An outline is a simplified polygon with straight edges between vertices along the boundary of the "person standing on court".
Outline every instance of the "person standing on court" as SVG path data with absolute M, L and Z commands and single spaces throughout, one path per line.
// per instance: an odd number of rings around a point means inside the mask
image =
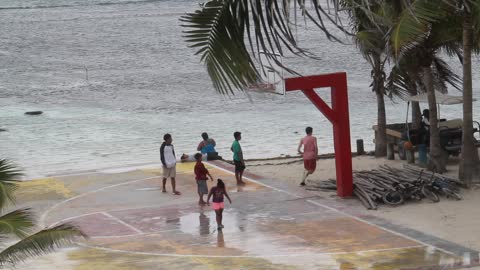
M 299 185 L 303 186 L 306 184 L 305 182 L 308 175 L 313 174 L 316 168 L 316 165 L 318 153 L 317 138 L 312 135 L 313 131 L 312 127 L 306 127 L 306 136 L 301 139 L 297 149 L 299 154 L 303 155 L 304 165 L 305 170 L 303 174 L 302 181 Z M 303 144 L 303 153 L 301 150 Z
M 241 132 L 236 131 L 235 133 L 234 131 L 234 142 L 232 143 L 231 150 L 233 153 L 233 159 L 235 166 L 235 175 L 237 183 L 237 185 L 245 185 L 245 183 L 242 179 L 244 170 L 245 170 L 245 163 L 243 157 L 243 153 L 239 142 L 241 139 Z
M 163 137 L 164 141 L 160 148 L 160 157 L 163 169 L 162 192 L 166 192 L 166 186 L 167 178 L 171 178 L 171 183 L 173 192 L 176 196 L 182 194 L 176 190 L 176 185 L 175 181 L 176 173 L 176 159 L 175 154 L 174 147 L 172 143 L 173 140 L 171 135 L 167 133 Z

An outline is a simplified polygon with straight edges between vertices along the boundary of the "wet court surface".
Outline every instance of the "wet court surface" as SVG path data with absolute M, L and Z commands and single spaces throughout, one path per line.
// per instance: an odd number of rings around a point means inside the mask
M 296 186 L 290 186 L 280 181 L 268 180 L 250 174 L 245 187 L 236 187 L 234 175 L 228 171 L 232 168 L 222 163 L 211 164 L 210 169 L 213 176 L 224 180 L 233 202 L 230 206 L 226 201 L 223 232 L 217 230 L 214 211 L 208 206 L 197 206 L 198 197 L 193 174 L 193 163 L 177 165 L 177 189 L 183 193 L 180 197 L 171 194 L 171 185 L 167 183 L 168 193 L 161 193 L 160 169 L 139 169 L 127 172 L 113 170 L 82 175 L 58 177 L 54 180 L 63 181 L 70 192 L 64 199 L 49 204 L 40 220 L 45 226 L 67 221 L 80 227 L 90 238 L 80 243 L 84 250 L 71 257 L 93 267 L 111 266 L 103 269 L 337 269 L 443 269 L 476 263 L 475 251 L 421 233 L 356 214 L 354 205 L 358 204 L 351 200 L 327 199 L 321 198 Z M 209 188 L 217 182 L 208 181 Z M 473 253 L 466 261 L 466 253 Z

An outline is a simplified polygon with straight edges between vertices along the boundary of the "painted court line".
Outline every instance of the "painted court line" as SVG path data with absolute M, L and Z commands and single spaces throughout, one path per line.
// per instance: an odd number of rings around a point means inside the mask
M 42 215 L 39 222 L 41 227 L 45 227 L 45 220 L 48 214 L 53 210 L 61 205 L 65 204 L 66 203 L 77 199 L 91 194 L 94 194 L 101 191 L 112 188 L 137 182 L 154 179 L 158 178 L 158 176 L 154 176 L 156 177 L 151 177 L 133 180 L 116 184 L 110 186 L 106 186 L 98 189 L 83 193 L 70 198 L 66 200 L 60 202 L 54 205 L 45 211 Z
M 128 181 L 112 185 L 103 187 L 95 190 L 90 191 L 77 195 L 66 200 L 60 202 L 47 209 L 41 216 L 39 221 L 39 225 L 43 227 L 46 227 L 45 220 L 47 216 L 51 211 L 59 206 L 82 197 L 89 195 L 108 189 L 133 183 L 138 182 L 155 179 L 162 178 L 162 176 L 154 176 L 152 177 L 137 179 Z M 182 174 L 186 174 L 186 172 L 178 172 L 177 175 Z
M 137 237 L 153 235 L 170 232 L 181 231 L 180 229 L 171 229 L 167 230 L 163 230 L 147 233 L 140 233 L 123 235 L 109 236 L 97 236 L 89 237 L 89 239 L 113 239 L 120 238 Z
M 103 215 L 114 220 L 115 221 L 125 226 L 139 234 L 140 234 L 144 233 L 142 231 L 127 223 L 123 221 L 118 218 L 113 216 L 108 213 L 104 212 L 101 212 Z
M 448 251 L 442 248 L 436 247 L 432 245 L 411 237 L 398 232 L 396 232 L 378 225 L 356 216 L 347 213 L 320 203 L 310 200 L 305 200 L 310 203 L 338 213 L 369 225 L 380 229 L 393 234 L 410 240 L 426 246 L 431 247 L 451 255 L 458 256 L 452 252 Z M 255 183 L 275 190 L 289 195 L 294 197 L 303 198 L 296 194 L 277 188 L 271 186 L 244 176 L 243 178 Z M 211 166 L 226 172 L 230 172 L 228 170 L 207 162 Z
M 127 254 L 132 254 L 154 256 L 174 257 L 189 258 L 193 258 L 197 257 L 204 258 L 260 258 L 283 257 L 293 257 L 318 255 L 322 256 L 348 254 L 361 254 L 379 252 L 387 252 L 397 250 L 409 249 L 418 248 L 425 248 L 425 245 L 416 245 L 403 247 L 382 249 L 376 249 L 360 251 L 336 252 L 320 252 L 300 253 L 293 254 L 289 253 L 285 254 L 275 254 L 253 255 L 213 255 L 191 254 L 183 254 L 161 253 L 149 252 L 133 251 L 121 250 L 98 246 L 95 246 L 82 243 L 78 243 L 78 245 L 83 247 L 90 248 L 94 248 L 100 250 L 111 252 Z

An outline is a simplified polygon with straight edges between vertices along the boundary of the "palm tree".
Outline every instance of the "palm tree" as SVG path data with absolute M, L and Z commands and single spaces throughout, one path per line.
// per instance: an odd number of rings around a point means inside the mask
M 8 247 L 0 251 L 0 268 L 13 265 L 32 257 L 42 255 L 54 251 L 56 247 L 60 247 L 71 243 L 75 237 L 84 236 L 83 233 L 73 226 L 68 224 L 62 224 L 36 232 L 34 232 L 35 226 L 32 210 L 28 209 L 20 209 L 6 212 L 4 211 L 15 203 L 14 191 L 18 188 L 17 183 L 21 173 L 11 162 L 5 159 L 0 159 L 0 209 L 2 212 L 0 218 L 0 236 L 3 241 L 9 240 L 13 240 L 12 236 L 21 240 Z
M 371 84 L 372 90 L 376 95 L 377 103 L 377 127 L 375 139 L 375 157 L 387 156 L 387 151 L 386 114 L 384 96 L 385 98 L 385 82 L 386 76 L 384 70 L 385 64 L 387 60 L 386 48 L 384 38 L 388 29 L 380 24 L 376 24 L 366 12 L 378 13 L 382 12 L 381 6 L 378 2 L 374 1 L 345 0 L 340 3 L 341 7 L 348 13 L 354 35 L 354 41 L 365 60 L 372 66 L 371 75 L 373 80 Z
M 426 89 L 421 76 L 421 70 L 416 58 L 412 57 L 404 56 L 397 64 L 393 66 L 387 79 L 386 87 L 387 93 L 390 98 L 398 97 L 407 101 L 410 96 L 414 96 L 420 93 L 425 93 Z M 447 84 L 460 91 L 462 82 L 460 77 L 452 71 L 448 64 L 442 59 L 435 55 L 432 66 L 433 66 L 434 77 L 434 83 L 436 90 L 443 93 L 447 92 Z M 412 102 L 412 124 L 413 129 L 419 129 L 421 121 L 421 112 L 418 102 Z
M 473 40 L 476 39 L 477 43 L 477 52 L 478 50 L 478 41 L 480 34 L 478 27 L 480 24 L 480 1 L 461 0 L 463 1 L 458 1 L 458 7 L 463 19 L 462 25 L 463 29 L 462 33 L 463 57 L 463 103 L 462 152 L 462 156 L 459 171 L 459 178 L 463 180 L 468 187 L 472 184 L 473 177 L 479 175 L 479 161 L 478 152 L 474 143 L 475 140 L 473 136 L 473 124 L 472 109 L 473 105 L 472 88 L 472 73 L 471 58 L 473 47 Z M 475 23 L 475 33 L 473 26 Z
M 459 20 L 457 16 L 448 16 L 447 7 L 436 1 L 422 0 L 403 1 L 397 0 L 394 6 L 398 9 L 394 11 L 393 22 L 389 36 L 389 43 L 391 47 L 392 56 L 398 60 L 405 56 L 416 58 L 420 67 L 423 83 L 425 87 L 428 99 L 428 104 L 430 112 L 430 150 L 429 169 L 434 170 L 441 173 L 445 171 L 445 161 L 441 147 L 438 125 L 437 107 L 435 95 L 435 81 L 433 69 L 433 64 L 437 54 L 440 50 L 444 50 L 451 55 L 455 54 L 460 56 L 458 30 L 455 23 Z
M 460 46 L 463 52 L 463 118 L 462 159 L 460 165 L 459 176 L 467 185 L 471 184 L 473 176 L 479 174 L 478 157 L 478 152 L 474 146 L 472 110 L 472 83 L 471 60 L 472 50 L 479 51 L 480 27 L 480 0 L 444 0 L 442 1 L 435 1 L 436 8 L 418 13 L 417 10 L 410 9 L 411 13 L 416 17 L 417 25 L 412 25 L 415 31 L 424 31 L 426 25 L 435 20 L 443 20 L 446 18 L 454 18 L 450 23 L 456 27 L 456 33 L 463 33 L 459 39 L 463 42 Z M 414 6 L 417 2 L 423 1 L 411 1 L 410 7 Z M 424 16 L 428 11 L 428 17 Z

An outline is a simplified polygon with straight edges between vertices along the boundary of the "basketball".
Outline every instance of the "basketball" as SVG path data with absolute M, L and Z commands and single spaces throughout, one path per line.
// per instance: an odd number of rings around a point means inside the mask
M 413 149 L 413 145 L 410 141 L 406 141 L 404 144 L 404 149 L 407 150 L 411 150 Z

